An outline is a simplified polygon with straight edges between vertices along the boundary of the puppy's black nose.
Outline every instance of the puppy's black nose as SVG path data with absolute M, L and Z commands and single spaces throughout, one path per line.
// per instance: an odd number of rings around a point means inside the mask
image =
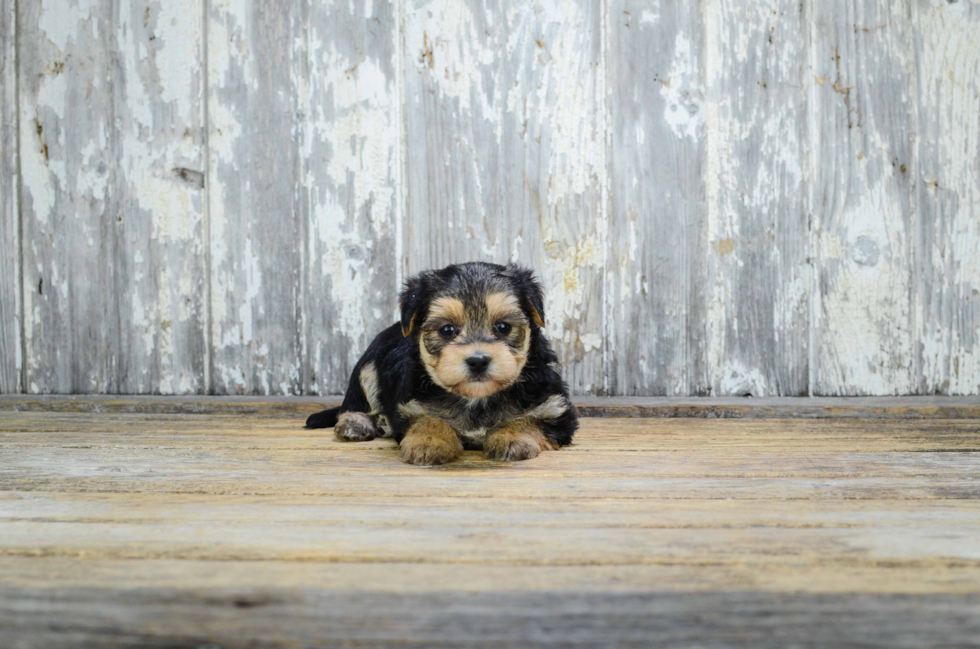
M 475 374 L 479 374 L 485 372 L 490 363 L 490 358 L 483 354 L 476 354 L 467 358 L 466 362 L 470 369 Z

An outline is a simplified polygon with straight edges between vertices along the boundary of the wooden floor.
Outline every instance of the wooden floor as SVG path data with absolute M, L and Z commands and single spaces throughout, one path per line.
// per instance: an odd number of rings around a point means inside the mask
M 390 440 L 348 445 L 334 440 L 331 431 L 306 431 L 297 417 L 275 415 L 0 412 L 0 648 L 45 647 L 523 647 L 980 647 L 980 419 L 585 419 L 574 446 L 517 465 L 491 462 L 475 451 L 445 468 L 404 466 Z

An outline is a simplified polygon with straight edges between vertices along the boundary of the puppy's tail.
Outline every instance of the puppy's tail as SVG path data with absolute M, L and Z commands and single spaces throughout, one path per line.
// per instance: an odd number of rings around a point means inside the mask
M 340 406 L 310 415 L 306 422 L 306 428 L 311 429 L 332 427 L 336 425 L 341 410 Z

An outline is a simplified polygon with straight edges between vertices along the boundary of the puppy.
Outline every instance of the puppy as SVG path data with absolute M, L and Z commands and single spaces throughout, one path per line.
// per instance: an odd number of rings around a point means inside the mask
M 515 265 L 503 266 L 486 263 L 466 263 L 420 274 L 408 280 L 399 298 L 402 320 L 379 334 L 355 366 L 342 406 L 309 416 L 307 428 L 334 427 L 338 440 L 361 441 L 390 436 L 399 442 L 404 462 L 419 465 L 438 465 L 456 460 L 465 449 L 482 449 L 490 459 L 513 461 L 534 458 L 543 450 L 553 450 L 570 443 L 578 422 L 565 385 L 557 370 L 557 358 L 543 334 L 544 314 L 542 289 L 530 270 Z

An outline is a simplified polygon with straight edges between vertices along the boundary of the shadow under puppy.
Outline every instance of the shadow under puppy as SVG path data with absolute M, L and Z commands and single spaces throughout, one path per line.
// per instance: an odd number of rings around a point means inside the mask
M 466 449 L 483 449 L 489 458 L 499 460 L 524 460 L 569 443 L 579 424 L 565 385 L 557 370 L 557 358 L 540 329 L 544 326 L 543 292 L 530 270 L 518 266 L 470 262 L 420 274 L 408 280 L 400 296 L 401 320 L 377 336 L 354 368 L 342 406 L 309 416 L 307 428 L 334 427 L 338 440 L 361 441 L 390 436 L 399 442 L 404 461 L 421 466 L 452 462 Z

